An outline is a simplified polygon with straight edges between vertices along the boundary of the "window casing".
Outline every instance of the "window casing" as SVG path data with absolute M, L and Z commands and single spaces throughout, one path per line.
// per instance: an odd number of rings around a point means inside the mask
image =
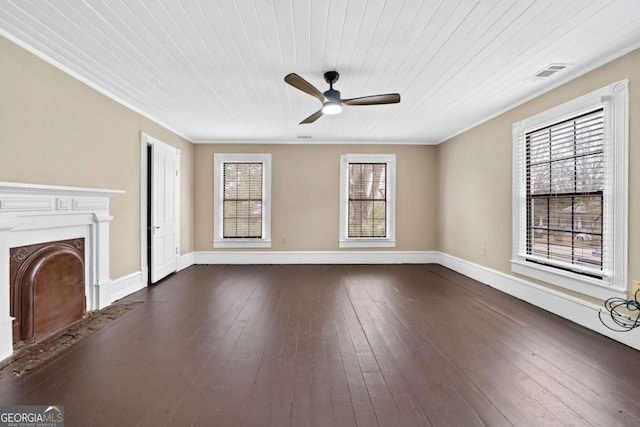
M 395 155 L 391 154 L 375 155 L 366 155 L 348 154 L 341 156 L 340 197 L 340 225 L 339 246 L 343 248 L 356 247 L 360 248 L 369 247 L 395 247 Z
M 513 248 L 512 271 L 598 298 L 625 295 L 627 286 L 627 208 L 628 82 L 621 81 L 514 124 L 513 129 Z
M 245 247 L 250 248 L 266 248 L 271 247 L 270 225 L 271 154 L 242 154 L 216 153 L 214 157 L 214 247 L 219 248 Z

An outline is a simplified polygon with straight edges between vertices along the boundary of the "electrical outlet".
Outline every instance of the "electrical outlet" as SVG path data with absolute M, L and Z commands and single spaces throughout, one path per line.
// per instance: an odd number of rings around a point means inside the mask
M 287 244 L 288 238 L 286 235 L 282 237 L 282 242 L 283 244 Z
M 480 255 L 482 256 L 486 256 L 486 247 L 482 246 L 481 248 L 480 246 Z
M 632 284 L 632 289 L 631 296 L 634 297 L 640 290 L 640 281 L 633 281 Z

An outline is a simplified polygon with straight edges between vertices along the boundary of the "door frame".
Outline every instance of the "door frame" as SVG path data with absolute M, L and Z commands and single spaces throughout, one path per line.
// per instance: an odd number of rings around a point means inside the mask
M 163 142 L 141 131 L 140 142 L 140 154 L 141 168 L 140 191 L 140 262 L 142 277 L 142 285 L 149 286 L 149 260 L 147 253 L 148 236 L 147 231 L 149 225 L 147 220 L 148 212 L 148 199 L 149 195 L 147 189 L 149 172 L 148 167 L 148 147 L 155 145 L 163 146 L 171 150 L 175 150 L 177 160 L 176 164 L 177 174 L 175 181 L 175 201 L 176 235 L 176 244 L 177 250 L 176 257 L 179 264 L 181 242 L 180 237 L 181 222 L 180 217 L 181 206 L 180 193 L 180 183 L 181 169 L 180 164 L 181 150 Z

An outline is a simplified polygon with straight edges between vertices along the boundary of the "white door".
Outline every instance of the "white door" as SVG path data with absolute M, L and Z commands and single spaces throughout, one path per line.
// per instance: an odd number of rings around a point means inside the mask
M 152 144 L 151 181 L 151 256 L 150 263 L 152 284 L 171 273 L 177 271 L 177 220 L 176 215 L 178 171 L 178 157 L 175 149 L 163 144 Z

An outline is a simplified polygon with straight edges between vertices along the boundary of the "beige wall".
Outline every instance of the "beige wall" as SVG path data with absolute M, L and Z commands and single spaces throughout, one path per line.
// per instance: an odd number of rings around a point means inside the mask
M 510 274 L 511 245 L 512 241 L 511 212 L 512 123 L 541 112 L 622 79 L 629 79 L 630 100 L 629 121 L 630 125 L 629 148 L 629 280 L 640 280 L 640 191 L 640 120 L 640 50 L 636 50 L 583 76 L 445 142 L 438 146 L 439 186 L 438 237 L 440 250 L 451 255 Z M 480 256 L 480 246 L 486 246 L 486 256 Z
M 113 101 L 0 36 L 0 181 L 76 186 L 125 190 L 126 194 L 111 198 L 111 212 L 114 218 L 111 224 L 111 278 L 116 278 L 140 270 L 140 131 L 145 132 L 182 150 L 181 179 L 182 208 L 181 251 L 187 253 L 193 250 L 192 180 L 193 145 L 189 142 L 153 122 Z
M 340 155 L 350 153 L 395 153 L 397 169 L 396 218 L 396 250 L 407 251 L 436 250 L 436 194 L 437 188 L 436 147 L 430 146 L 352 145 L 219 145 L 196 145 L 194 165 L 194 247 L 196 251 L 211 251 L 213 235 L 213 158 L 214 152 L 247 152 L 272 154 L 272 250 L 285 251 L 321 251 L 338 250 Z M 289 239 L 286 244 L 281 243 L 284 235 Z

